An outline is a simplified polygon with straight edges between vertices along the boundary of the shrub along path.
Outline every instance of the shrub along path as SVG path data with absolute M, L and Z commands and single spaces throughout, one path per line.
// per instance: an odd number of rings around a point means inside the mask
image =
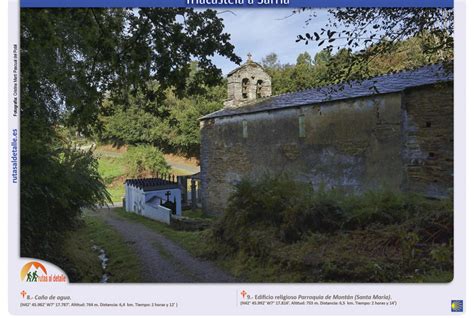
M 189 254 L 186 250 L 161 234 L 140 223 L 119 217 L 113 210 L 105 209 L 99 209 L 98 214 L 122 236 L 127 243 L 131 245 L 138 255 L 141 263 L 142 276 L 145 282 L 230 282 L 235 281 L 233 277 L 225 273 L 211 262 L 198 259 Z

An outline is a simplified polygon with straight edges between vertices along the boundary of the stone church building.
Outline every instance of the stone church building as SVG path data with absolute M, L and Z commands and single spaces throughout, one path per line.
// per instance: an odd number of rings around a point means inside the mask
M 285 173 L 300 181 L 311 184 L 315 188 L 338 189 L 358 193 L 372 189 L 385 189 L 394 191 L 415 192 L 431 197 L 446 197 L 452 192 L 453 182 L 453 76 L 439 65 L 429 65 L 418 69 L 383 75 L 366 80 L 304 90 L 275 96 L 271 96 L 271 78 L 258 63 L 253 62 L 249 56 L 248 61 L 228 75 L 228 98 L 222 109 L 201 118 L 201 192 L 203 209 L 210 214 L 222 214 L 236 183 L 245 178 L 256 178 L 263 174 L 276 174 Z

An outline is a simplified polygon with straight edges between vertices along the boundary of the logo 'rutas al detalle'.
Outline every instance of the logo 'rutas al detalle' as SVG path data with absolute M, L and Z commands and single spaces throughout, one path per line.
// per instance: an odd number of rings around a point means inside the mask
M 20 278 L 22 282 L 65 282 L 68 280 L 64 274 L 57 274 L 53 275 L 53 274 L 48 275 L 47 268 L 41 263 L 36 261 L 32 261 L 25 264 L 22 268 L 20 274 Z

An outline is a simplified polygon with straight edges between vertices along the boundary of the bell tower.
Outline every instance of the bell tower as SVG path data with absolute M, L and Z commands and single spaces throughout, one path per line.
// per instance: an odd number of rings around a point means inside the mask
M 261 65 L 252 60 L 252 56 L 249 52 L 247 61 L 244 64 L 230 72 L 227 76 L 228 94 L 228 98 L 224 103 L 224 107 L 238 107 L 243 106 L 264 98 L 271 96 L 271 78 L 265 71 Z

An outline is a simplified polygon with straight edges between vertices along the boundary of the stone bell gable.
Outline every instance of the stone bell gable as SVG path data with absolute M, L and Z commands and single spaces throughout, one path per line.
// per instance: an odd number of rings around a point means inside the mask
M 227 108 L 239 107 L 251 102 L 267 97 L 271 96 L 271 78 L 265 71 L 261 65 L 253 61 L 250 54 L 248 54 L 248 59 L 245 64 L 230 72 L 227 77 L 228 87 L 228 99 L 224 102 L 224 106 Z

